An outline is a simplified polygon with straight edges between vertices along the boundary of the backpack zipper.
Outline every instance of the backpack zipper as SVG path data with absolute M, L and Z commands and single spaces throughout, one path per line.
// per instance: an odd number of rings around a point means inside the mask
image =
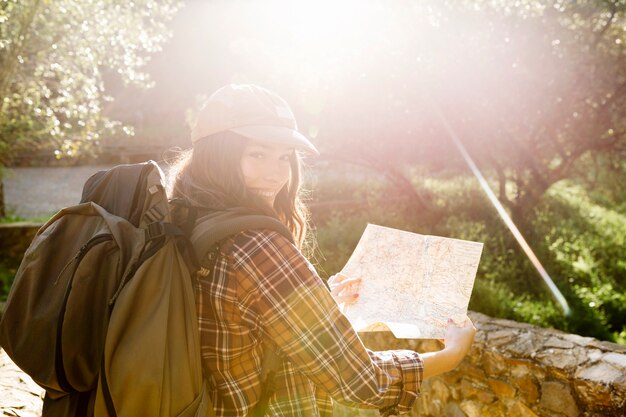
M 93 237 L 80 248 L 74 257 L 63 269 L 57 278 L 56 284 L 60 277 L 73 261 L 74 266 L 67 284 L 62 305 L 57 324 L 55 358 L 55 366 L 57 379 L 61 388 L 66 392 L 70 393 L 76 391 L 70 385 L 65 372 L 62 349 L 62 330 L 65 316 L 66 308 L 73 282 L 74 276 L 82 260 L 88 251 L 95 246 L 106 241 L 113 240 L 113 234 L 101 234 Z
M 97 244 L 107 240 L 112 240 L 113 238 L 112 234 L 101 234 L 93 237 L 90 240 L 80 247 L 75 256 L 69 260 L 59 273 L 53 285 L 57 285 L 58 282 L 63 275 L 66 270 L 71 264 L 76 262 L 80 263 L 85 254 L 89 249 Z M 73 273 L 75 272 L 76 268 L 75 266 Z

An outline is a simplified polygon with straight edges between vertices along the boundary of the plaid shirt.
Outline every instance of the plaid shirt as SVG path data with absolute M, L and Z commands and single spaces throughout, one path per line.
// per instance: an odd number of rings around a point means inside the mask
M 424 364 L 416 352 L 403 350 L 376 352 L 366 349 L 312 266 L 293 244 L 275 231 L 250 230 L 237 235 L 224 244 L 212 274 L 207 277 L 198 276 L 196 292 L 199 324 L 203 360 L 211 379 L 213 404 L 218 416 L 246 416 L 258 401 L 261 394 L 262 341 L 271 340 L 280 350 L 282 365 L 276 379 L 276 390 L 269 403 L 268 414 L 274 416 L 332 416 L 332 398 L 342 403 L 356 407 L 381 409 L 383 415 L 408 412 L 419 395 Z

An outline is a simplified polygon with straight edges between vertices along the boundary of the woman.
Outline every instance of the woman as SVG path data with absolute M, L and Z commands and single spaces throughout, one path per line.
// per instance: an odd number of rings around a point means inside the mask
M 275 391 L 269 402 L 267 414 L 275 416 L 312 416 L 332 414 L 331 398 L 353 406 L 381 409 L 383 416 L 408 411 L 419 394 L 422 379 L 453 369 L 468 352 L 476 330 L 468 319 L 463 325 L 449 325 L 443 351 L 425 354 L 408 351 L 372 352 L 364 347 L 348 321 L 339 310 L 336 301 L 300 250 L 304 244 L 307 230 L 307 212 L 300 199 L 300 153 L 318 154 L 316 148 L 298 131 L 293 114 L 284 100 L 268 90 L 252 85 L 228 85 L 215 92 L 207 101 L 191 134 L 194 149 L 172 169 L 172 196 L 184 198 L 193 205 L 207 211 L 240 207 L 278 219 L 292 232 L 294 244 L 278 232 L 262 229 L 244 231 L 223 242 L 213 269 L 206 277 L 200 276 L 197 285 L 197 304 L 203 359 L 211 379 L 214 405 L 218 416 L 247 416 L 261 399 L 263 358 L 268 354 L 262 344 L 269 342 L 279 350 L 280 364 L 275 380 Z M 349 286 L 355 281 L 336 276 L 329 281 L 339 302 L 355 298 Z

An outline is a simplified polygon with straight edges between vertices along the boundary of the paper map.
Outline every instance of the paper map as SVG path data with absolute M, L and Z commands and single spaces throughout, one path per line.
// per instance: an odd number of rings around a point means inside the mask
M 397 338 L 443 338 L 448 317 L 460 323 L 464 320 L 483 246 L 483 243 L 433 236 L 429 236 L 368 224 L 357 246 L 341 273 L 351 278 L 362 278 L 358 300 L 343 311 L 357 331 L 391 330 Z

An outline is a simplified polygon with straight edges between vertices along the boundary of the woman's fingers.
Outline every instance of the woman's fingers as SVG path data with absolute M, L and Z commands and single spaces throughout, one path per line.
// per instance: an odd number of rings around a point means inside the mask
M 337 273 L 329 278 L 328 281 L 328 282 L 330 286 L 339 284 L 340 283 L 348 278 L 348 277 L 340 273 Z
M 358 288 L 362 280 L 359 278 L 349 278 L 342 274 L 336 274 L 328 279 L 330 289 L 333 296 L 338 303 L 351 304 L 355 302 L 358 298 Z
M 343 289 L 348 288 L 354 288 L 356 283 L 357 284 L 361 283 L 361 279 L 359 278 L 347 278 L 333 286 L 341 288 Z
M 330 282 L 329 281 L 329 285 L 332 293 L 340 293 L 345 291 L 356 292 L 358 286 L 361 282 L 361 278 L 346 278 L 341 281 L 337 282 L 338 281 Z
M 469 317 L 466 317 L 464 321 L 460 323 L 456 323 L 450 319 L 448 322 L 448 327 L 446 332 L 445 343 L 444 341 L 446 347 L 450 347 L 455 349 L 462 354 L 461 358 L 466 354 L 474 340 L 476 329 Z
M 329 280 L 327 280 L 329 287 L 333 288 L 339 286 L 344 286 L 349 285 L 354 282 L 356 281 L 360 281 L 360 279 L 356 278 L 350 278 L 347 276 L 340 273 L 338 273 L 327 279 Z

